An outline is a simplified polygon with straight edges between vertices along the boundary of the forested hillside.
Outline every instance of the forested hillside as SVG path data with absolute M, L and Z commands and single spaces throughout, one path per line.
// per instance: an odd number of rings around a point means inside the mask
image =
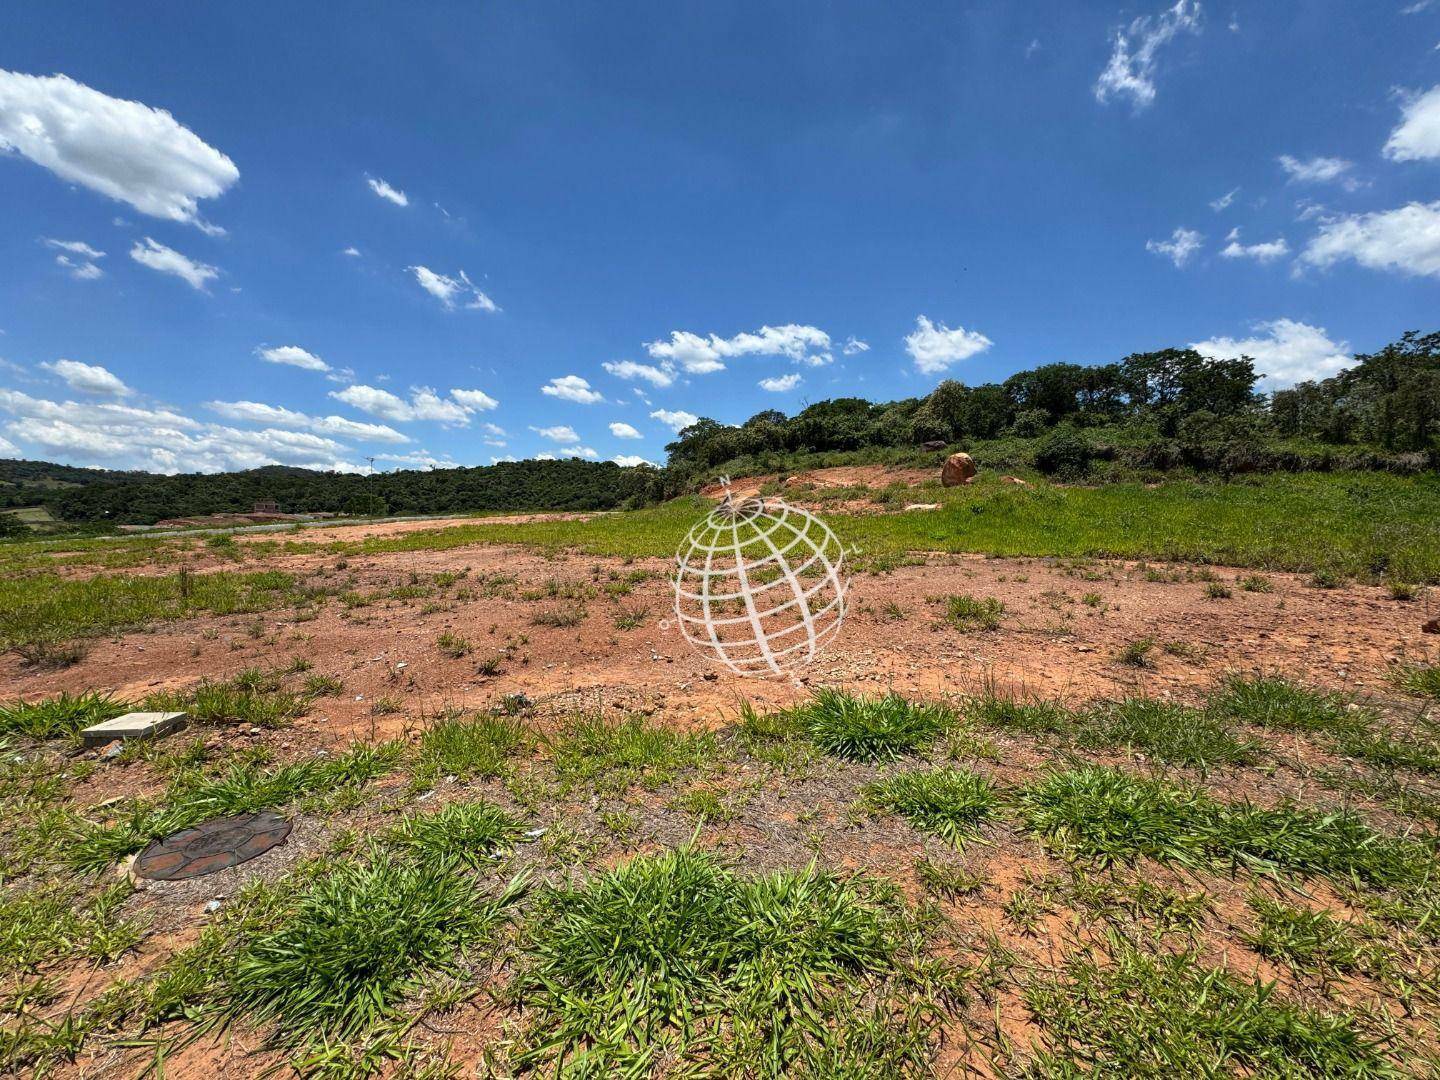
M 71 523 L 147 524 L 165 518 L 249 510 L 259 500 L 274 500 L 282 511 L 394 514 L 547 509 L 606 509 L 645 505 L 694 488 L 720 474 L 783 470 L 816 455 L 844 455 L 850 460 L 928 460 L 943 449 L 970 449 L 985 468 L 1026 468 L 1072 480 L 1182 471 L 1227 475 L 1246 472 L 1363 469 L 1410 473 L 1440 467 L 1440 333 L 1410 333 L 1333 377 L 1265 395 L 1257 389 L 1263 375 L 1249 358 L 1214 360 L 1180 348 L 1134 354 L 1104 365 L 1053 363 L 1017 373 L 1003 382 L 971 386 L 945 379 L 928 395 L 884 404 L 851 397 L 815 402 L 792 417 L 769 409 L 736 426 L 703 417 L 667 446 L 668 466 L 660 470 L 578 460 L 514 462 L 481 467 L 352 475 L 272 467 L 237 473 L 159 476 L 20 461 L 0 461 L 0 506 L 44 505 L 55 518 Z

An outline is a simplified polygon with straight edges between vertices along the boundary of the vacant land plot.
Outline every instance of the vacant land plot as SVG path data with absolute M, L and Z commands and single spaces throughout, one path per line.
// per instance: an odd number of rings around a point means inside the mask
M 320 1075 L 1270 1076 L 1427 1076 L 1440 1064 L 1439 639 L 1422 628 L 1436 616 L 1437 539 L 1420 528 L 1435 489 L 1383 478 L 1305 477 L 1232 488 L 973 490 L 941 497 L 941 511 L 840 516 L 836 528 L 859 548 L 850 615 L 837 645 L 795 683 L 746 681 L 706 663 L 667 626 L 669 555 L 699 510 L 688 502 L 632 515 L 141 543 L 135 549 L 15 550 L 1 591 L 0 722 L 0 1070 L 71 1076 L 250 1077 L 271 1068 Z M 221 816 L 267 812 L 289 819 L 290 837 L 251 861 L 195 880 L 149 881 L 124 871 L 151 841 Z M 74 732 L 129 707 L 188 711 L 189 729 L 139 746 L 84 751 Z

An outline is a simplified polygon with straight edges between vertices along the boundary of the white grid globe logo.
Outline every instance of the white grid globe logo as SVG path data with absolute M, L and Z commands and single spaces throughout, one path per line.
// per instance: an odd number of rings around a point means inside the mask
M 829 527 L 813 515 L 777 499 L 746 499 L 736 502 L 728 493 L 720 505 L 692 528 L 677 554 L 677 572 L 674 580 L 675 614 L 682 633 L 693 645 L 711 653 L 738 675 L 781 675 L 812 661 L 839 631 L 845 612 L 848 581 L 843 572 L 843 547 Z

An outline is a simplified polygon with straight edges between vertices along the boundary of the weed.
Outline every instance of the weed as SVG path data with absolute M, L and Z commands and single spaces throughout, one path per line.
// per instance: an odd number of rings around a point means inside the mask
M 1251 575 L 1238 578 L 1238 583 L 1241 589 L 1248 592 L 1261 593 L 1268 593 L 1273 591 L 1273 584 L 1268 577 L 1261 575 Z
M 638 781 L 652 788 L 667 782 L 684 770 L 701 766 L 712 758 L 716 749 L 714 738 L 707 733 L 690 734 L 651 724 L 643 716 L 633 715 L 614 722 L 599 714 L 579 714 L 566 723 L 555 735 L 546 739 L 557 773 L 564 782 L 586 781 L 608 790 L 625 790 Z
M 1258 748 L 1255 743 L 1238 739 L 1227 725 L 1215 716 L 1204 711 L 1175 703 L 1149 698 L 1136 697 L 1102 707 L 1092 714 L 1091 722 L 1080 736 L 1080 743 L 1092 745 L 1121 744 L 1145 751 L 1157 760 L 1171 764 L 1206 767 L 1222 764 L 1245 764 L 1255 759 Z
M 316 698 L 337 696 L 344 692 L 344 684 L 339 678 L 325 675 L 311 675 L 304 682 L 304 693 L 308 696 Z
M 614 617 L 614 624 L 617 629 L 624 630 L 631 630 L 636 629 L 644 625 L 649 613 L 648 607 L 641 606 L 630 609 L 624 609 L 617 611 Z
M 370 710 L 372 716 L 393 715 L 403 712 L 403 702 L 397 698 L 388 696 L 379 696 L 372 700 Z
M 1401 663 L 1391 669 L 1390 676 L 1395 685 L 1407 693 L 1440 699 L 1440 664 Z M 0 712 L 0 729 L 3 729 L 3 712 Z
M 15 734 L 38 740 L 44 740 L 72 734 L 84 728 L 117 717 L 130 709 L 129 703 L 116 699 L 110 694 L 91 691 L 76 695 L 64 692 L 54 697 L 31 703 L 17 701 L 8 706 L 0 704 L 0 735 Z
M 1247 902 L 1258 918 L 1254 933 L 1245 935 L 1245 940 L 1263 956 L 1282 960 L 1302 971 L 1327 969 L 1344 972 L 1356 970 L 1364 963 L 1366 952 L 1350 928 L 1323 912 L 1287 905 L 1262 894 L 1255 894 Z
M 440 865 L 377 853 L 369 859 L 341 861 L 302 892 L 279 927 L 243 945 L 228 983 L 230 1014 L 247 1014 L 259 1023 L 273 1023 L 280 1038 L 292 1041 L 320 1036 L 350 1038 L 372 1029 L 418 988 L 422 974 L 457 971 L 456 955 L 489 937 L 518 891 L 514 885 L 495 900 L 482 896 L 474 882 Z
M 1138 668 L 1147 668 L 1151 666 L 1149 655 L 1155 644 L 1155 638 L 1146 636 L 1129 643 L 1116 652 L 1116 661 L 1123 665 Z
M 532 616 L 532 624 L 539 626 L 546 626 L 556 628 L 568 628 L 579 626 L 587 616 L 587 611 L 584 605 L 579 603 L 571 603 L 552 607 L 540 610 Z
M 1211 582 L 1206 586 L 1205 593 L 1206 597 L 1213 600 L 1228 599 L 1233 596 L 1232 590 L 1227 586 L 1220 582 Z
M 431 785 L 441 777 L 452 776 L 461 781 L 502 776 L 509 770 L 508 759 L 529 743 L 524 727 L 510 720 L 493 717 L 464 718 L 454 714 L 441 717 L 422 733 L 417 753 L 415 772 L 417 780 Z
M 926 703 L 913 703 L 896 694 L 871 698 L 827 688 L 817 691 L 809 701 L 785 711 L 784 717 L 777 722 L 798 724 L 818 748 L 831 755 L 857 761 L 892 760 L 925 747 L 956 721 L 955 713 L 944 706 Z
M 967 595 L 952 595 L 944 598 L 946 606 L 945 620 L 963 632 L 997 630 L 1001 624 L 1001 616 L 1005 610 L 1003 603 L 993 597 L 977 598 Z
M 473 651 L 473 645 L 471 641 L 464 637 L 447 631 L 440 634 L 436 640 L 436 646 L 443 656 L 453 659 L 460 659 Z
M 899 814 L 916 828 L 933 834 L 958 847 L 995 813 L 999 798 L 992 784 L 984 777 L 971 771 L 943 768 L 928 772 L 911 772 L 895 774 L 866 785 L 861 790 L 861 805 L 871 813 L 888 812 Z
M 1033 735 L 1064 735 L 1073 731 L 1078 721 L 1078 714 L 1055 702 L 1040 701 L 1023 703 L 1010 696 L 1002 696 L 991 691 L 969 700 L 966 707 L 966 716 L 976 722 L 996 729 Z
M 525 931 L 525 965 L 519 977 L 522 999 L 536 1016 L 518 1065 L 550 1072 L 560 1062 L 577 1075 L 644 1075 L 657 1060 L 695 1061 L 702 1070 L 729 1075 L 849 1075 L 855 1067 L 834 1069 L 824 1062 L 840 1047 L 830 1025 L 854 1009 L 855 994 L 892 974 L 903 942 L 889 896 L 815 871 L 781 872 L 753 880 L 740 880 L 707 853 L 686 849 L 635 859 L 578 888 L 550 889 L 540 896 Z M 871 1056 L 893 1045 L 895 1018 L 877 1026 Z
M 1311 587 L 1324 590 L 1340 589 L 1346 581 L 1344 575 L 1331 569 L 1322 567 L 1314 572 L 1309 579 L 1308 583 Z
M 88 646 L 84 641 L 59 637 L 43 636 L 18 644 L 15 649 L 27 667 L 43 670 L 63 669 L 74 665 L 82 660 L 88 653 Z
M 927 858 L 918 858 L 915 863 L 915 873 L 920 884 L 930 894 L 952 900 L 977 892 L 984 884 L 984 879 L 958 866 L 934 861 Z
M 406 815 L 387 835 L 388 842 L 415 855 L 424 861 L 446 866 L 463 864 L 478 868 L 509 852 L 524 833 L 523 825 L 494 803 L 479 799 L 474 802 L 452 803 L 435 812 Z
M 1041 979 L 1026 989 L 1025 998 L 1048 1042 L 1027 1073 L 1047 1080 L 1082 1076 L 1135 1077 L 1248 1075 L 1274 1077 L 1387 1078 L 1399 1075 L 1385 1056 L 1389 1038 L 1370 1034 L 1352 1017 L 1325 1014 L 1285 1002 L 1274 993 L 1274 985 L 1245 979 L 1205 965 L 1197 952 L 1151 955 L 1117 941 L 1107 957 L 1088 951 L 1068 958 L 1061 973 Z
M 1410 583 L 1392 580 L 1387 585 L 1388 592 L 1391 598 L 1399 602 L 1412 602 L 1416 600 L 1422 591 L 1421 587 Z

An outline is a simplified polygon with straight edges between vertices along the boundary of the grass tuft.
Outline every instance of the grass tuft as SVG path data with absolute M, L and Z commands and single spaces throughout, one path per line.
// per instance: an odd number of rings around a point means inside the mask
M 927 746 L 940 734 L 956 722 L 956 716 L 950 709 L 937 704 L 913 703 L 894 693 L 874 699 L 829 688 L 818 690 L 809 701 L 783 712 L 778 723 L 793 723 L 802 728 L 818 748 L 831 755 L 855 761 L 877 761 L 892 760 Z
M 73 734 L 86 727 L 112 719 L 131 709 L 130 703 L 114 698 L 111 694 L 89 691 L 75 696 L 65 691 L 54 697 L 31 703 L 17 701 L 9 705 L 0 705 L 0 735 L 15 734 L 38 740 L 50 739 Z
M 943 768 L 927 772 L 909 772 L 892 775 L 866 785 L 861 790 L 861 805 L 871 813 L 884 812 L 899 814 L 916 828 L 933 834 L 956 846 L 977 833 L 979 827 L 995 814 L 1000 798 L 988 779 L 972 771 Z
M 496 858 L 510 851 L 524 832 L 523 825 L 494 803 L 480 800 L 474 802 L 452 803 L 435 812 L 408 815 L 387 834 L 388 841 L 428 862 L 446 866 L 462 864 L 477 868 L 490 864 Z
M 588 782 L 606 790 L 622 791 L 639 782 L 650 788 L 659 787 L 687 769 L 701 767 L 713 757 L 716 749 L 714 737 L 707 733 L 692 734 L 649 723 L 643 716 L 631 715 L 615 722 L 599 714 L 578 714 L 546 741 L 562 782 Z
M 461 781 L 502 776 L 509 770 L 508 759 L 530 743 L 525 727 L 510 719 L 484 716 L 473 719 L 451 714 L 440 717 L 421 734 L 414 776 L 422 783 L 433 783 L 441 777 L 452 776 Z

